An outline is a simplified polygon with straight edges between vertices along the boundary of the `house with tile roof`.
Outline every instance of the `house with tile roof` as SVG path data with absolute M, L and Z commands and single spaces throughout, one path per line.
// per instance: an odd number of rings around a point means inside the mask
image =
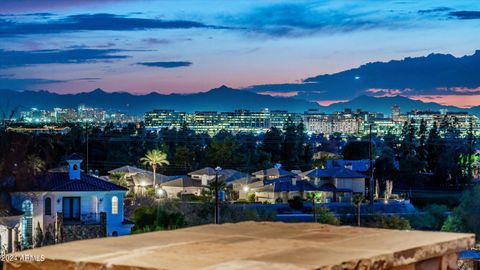
M 323 202 L 351 202 L 352 194 L 357 193 L 365 195 L 366 179 L 367 175 L 352 170 L 344 167 L 331 167 L 324 169 L 317 168 L 301 173 L 300 175 L 303 179 L 307 180 L 314 184 L 322 194 L 321 198 Z
M 254 172 L 252 174 L 255 178 L 262 179 L 262 180 L 275 179 L 281 177 L 288 177 L 286 176 L 292 177 L 296 176 L 296 174 L 292 172 L 282 169 L 280 165 L 275 167 Z
M 182 195 L 191 194 L 199 196 L 204 188 L 199 181 L 194 180 L 187 176 L 181 175 L 179 176 L 170 176 L 171 180 L 166 181 L 160 184 L 160 189 L 165 192 L 165 196 L 168 198 L 178 198 Z
M 145 194 L 148 188 L 154 188 L 155 186 L 159 186 L 163 183 L 175 179 L 170 176 L 165 175 L 157 173 L 155 175 L 155 184 L 153 177 L 153 172 L 132 166 L 127 165 L 108 171 L 111 176 L 115 174 L 122 174 L 127 186 L 129 191 L 138 194 Z
M 125 235 L 129 234 L 134 223 L 124 218 L 123 204 L 124 197 L 128 189 L 95 176 L 82 172 L 80 167 L 83 160 L 81 156 L 74 154 L 66 158 L 68 165 L 68 171 L 50 171 L 35 177 L 30 186 L 21 189 L 17 188 L 11 194 L 12 207 L 23 212 L 19 228 L 20 240 L 23 248 L 28 248 L 34 245 L 35 233 L 39 226 L 44 233 L 50 233 L 56 243 L 90 238 Z
M 318 191 L 318 187 L 309 181 L 302 179 L 298 176 L 290 177 L 292 176 L 285 176 L 274 179 L 263 180 L 263 186 L 250 189 L 255 193 L 255 198 L 257 202 L 268 202 L 272 203 L 279 202 L 287 202 L 295 197 L 300 197 L 304 199 L 307 199 L 309 193 Z

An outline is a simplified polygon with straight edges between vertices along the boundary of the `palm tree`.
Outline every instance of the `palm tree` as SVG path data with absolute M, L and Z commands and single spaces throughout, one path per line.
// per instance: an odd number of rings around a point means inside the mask
M 361 205 L 362 203 L 365 199 L 363 195 L 361 194 L 356 194 L 352 197 L 352 201 L 357 208 L 357 226 L 361 226 L 361 220 L 360 222 L 361 212 Z
M 25 165 L 27 170 L 29 174 L 35 175 L 45 169 L 45 163 L 42 159 L 35 155 L 28 155 L 25 161 Z
M 158 149 L 154 149 L 149 151 L 145 154 L 145 156 L 140 159 L 143 165 L 150 166 L 152 167 L 153 175 L 153 184 L 156 192 L 156 186 L 157 188 L 156 181 L 156 170 L 157 166 L 161 166 L 168 165 L 170 164 L 168 160 L 167 159 L 167 154 Z

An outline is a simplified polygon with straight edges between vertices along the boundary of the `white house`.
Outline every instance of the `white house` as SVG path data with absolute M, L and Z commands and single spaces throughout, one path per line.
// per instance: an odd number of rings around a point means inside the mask
M 73 154 L 67 158 L 68 166 L 68 172 L 48 172 L 35 178 L 32 185 L 26 190 L 17 190 L 11 193 L 13 207 L 23 212 L 22 218 L 19 230 L 22 246 L 27 248 L 33 245 L 37 225 L 41 228 L 44 233 L 50 233 L 54 238 L 56 242 L 61 242 L 98 237 L 128 235 L 134 223 L 125 219 L 123 203 L 127 189 L 94 176 L 81 172 L 80 167 L 82 159 L 79 155 Z
M 16 247 L 16 243 L 18 240 L 18 229 L 20 225 L 21 219 L 23 212 L 16 209 L 11 206 L 11 198 L 9 193 L 5 191 L 0 191 L 0 255 L 5 253 L 9 253 L 15 251 Z

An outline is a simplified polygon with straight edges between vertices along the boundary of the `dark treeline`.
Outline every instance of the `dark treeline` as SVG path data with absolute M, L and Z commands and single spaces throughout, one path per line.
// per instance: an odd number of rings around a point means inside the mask
M 392 180 L 398 185 L 406 187 L 437 186 L 456 186 L 468 183 L 472 178 L 472 171 L 475 152 L 477 142 L 473 132 L 473 126 L 470 126 L 467 136 L 461 137 L 456 121 L 443 121 L 440 123 L 436 123 L 429 129 L 423 119 L 417 126 L 413 118 L 409 121 L 404 123 L 400 136 L 386 135 L 380 144 L 381 148 L 377 157 L 375 165 L 375 178 L 381 181 Z
M 143 166 L 139 160 L 148 150 L 159 149 L 166 153 L 171 165 L 161 168 L 161 173 L 168 174 L 183 174 L 205 166 L 216 166 L 248 172 L 272 167 L 275 163 L 281 163 L 285 169 L 305 170 L 311 168 L 312 158 L 314 150 L 313 142 L 307 139 L 304 129 L 303 124 L 295 125 L 292 121 L 288 121 L 283 130 L 273 128 L 263 135 L 245 134 L 238 134 L 234 135 L 226 131 L 222 131 L 212 137 L 206 134 L 199 134 L 190 129 L 185 125 L 178 129 L 164 129 L 158 132 L 149 132 L 133 123 L 120 130 L 109 124 L 102 129 L 98 127 L 88 127 L 75 125 L 67 135 L 44 134 L 37 135 L 13 133 L 1 131 L 0 136 L 0 175 L 5 176 L 23 176 L 32 172 L 53 168 L 62 165 L 65 156 L 73 152 L 82 153 L 85 159 L 82 169 L 86 169 L 86 159 L 88 150 L 88 170 L 98 170 L 103 174 L 112 169 L 125 165 Z M 28 164 L 34 161 L 42 164 Z
M 369 159 L 370 149 L 369 137 L 346 137 L 339 134 L 327 137 L 320 135 L 307 136 L 303 124 L 296 125 L 288 120 L 283 129 L 272 128 L 264 134 L 232 134 L 223 130 L 212 137 L 206 134 L 198 134 L 185 125 L 178 129 L 164 129 L 158 132 L 148 132 L 140 125 L 130 124 L 120 130 L 109 124 L 103 128 L 74 125 L 68 135 L 42 134 L 38 135 L 11 133 L 0 130 L 0 175 L 3 179 L 10 176 L 24 178 L 48 169 L 62 165 L 65 156 L 74 152 L 81 153 L 86 158 L 82 168 L 86 170 L 88 150 L 88 170 L 98 170 L 102 175 L 112 169 L 126 165 L 143 166 L 139 160 L 148 150 L 159 149 L 167 154 L 170 165 L 160 168 L 160 173 L 171 175 L 185 174 L 193 170 L 207 166 L 251 172 L 271 167 L 278 162 L 287 170 L 307 170 L 317 166 L 325 166 L 326 159 L 338 158 L 351 159 Z M 397 136 L 391 134 L 381 137 L 372 136 L 372 156 L 375 160 L 374 177 L 384 184 L 388 180 L 393 180 L 396 186 L 443 186 L 467 183 L 472 177 L 472 165 L 476 142 L 472 127 L 467 137 L 460 137 L 456 124 L 449 122 L 436 123 L 429 130 L 423 121 L 417 126 L 412 120 L 404 124 L 401 135 Z

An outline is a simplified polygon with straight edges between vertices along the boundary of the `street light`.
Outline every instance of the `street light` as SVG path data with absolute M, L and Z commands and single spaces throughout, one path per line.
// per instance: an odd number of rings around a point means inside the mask
M 214 218 L 214 222 L 215 224 L 219 224 L 219 206 L 218 187 L 218 177 L 219 173 L 222 169 L 221 167 L 217 166 L 215 169 L 216 174 L 215 175 L 215 201 Z

